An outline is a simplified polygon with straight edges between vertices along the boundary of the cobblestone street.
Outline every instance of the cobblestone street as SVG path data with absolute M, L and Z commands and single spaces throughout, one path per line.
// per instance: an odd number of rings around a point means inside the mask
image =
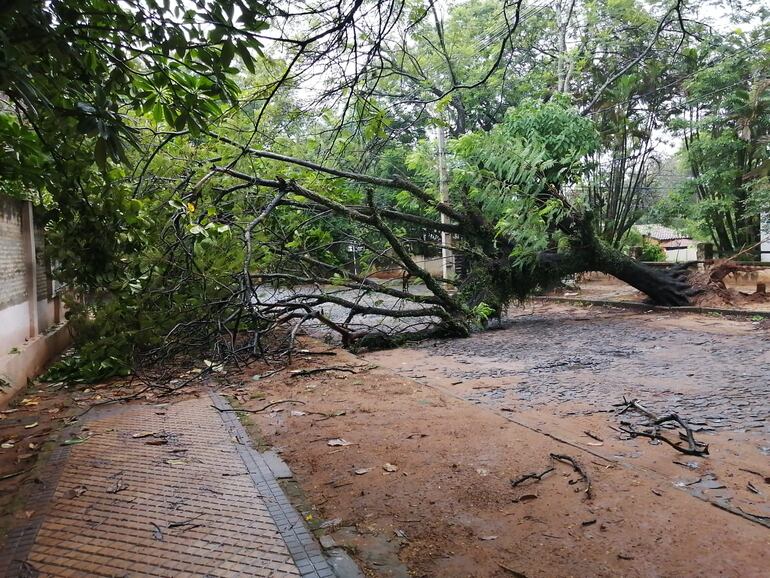
M 400 369 L 405 375 L 418 378 L 426 374 L 432 379 L 440 375 L 444 383 L 463 391 L 463 396 L 478 403 L 524 411 L 546 406 L 559 415 L 577 411 L 587 414 L 609 410 L 624 399 L 638 398 L 657 412 L 676 412 L 689 417 L 695 431 L 748 431 L 760 434 L 770 447 L 770 335 L 747 321 L 738 322 L 700 316 L 678 318 L 656 313 L 644 315 L 609 309 L 596 310 L 538 305 L 532 314 L 514 309 L 504 329 L 477 334 L 467 339 L 437 341 L 413 346 L 411 351 L 425 361 L 420 364 L 409 363 Z

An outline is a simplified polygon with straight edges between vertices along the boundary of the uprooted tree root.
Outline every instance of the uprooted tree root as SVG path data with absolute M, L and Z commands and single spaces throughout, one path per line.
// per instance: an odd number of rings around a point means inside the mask
M 696 441 L 692 430 L 689 426 L 681 417 L 674 413 L 662 416 L 658 416 L 640 404 L 638 398 L 628 401 L 624 398 L 623 403 L 615 405 L 623 408 L 616 415 L 621 415 L 631 410 L 635 411 L 650 419 L 649 423 L 642 427 L 646 429 L 639 429 L 628 421 L 621 421 L 620 430 L 632 438 L 643 437 L 666 443 L 683 454 L 702 457 L 709 454 L 709 445 Z M 680 433 L 681 440 L 687 442 L 687 446 L 683 447 L 680 442 L 674 442 L 661 433 L 660 426 L 669 422 L 674 422 L 684 429 L 684 433 Z
M 768 268 L 763 266 L 745 265 L 730 259 L 721 259 L 715 261 L 703 270 L 692 273 L 689 278 L 690 283 L 696 293 L 692 300 L 695 305 L 707 306 L 712 305 L 738 305 L 748 303 L 764 303 L 770 301 L 770 294 L 762 293 L 747 293 L 726 287 L 725 278 L 731 274 L 752 273 Z

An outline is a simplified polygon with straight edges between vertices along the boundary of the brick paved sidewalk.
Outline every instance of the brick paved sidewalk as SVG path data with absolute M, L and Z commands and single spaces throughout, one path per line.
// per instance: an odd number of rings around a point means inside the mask
M 219 412 L 211 406 L 226 407 L 224 400 L 215 393 L 165 406 L 137 405 L 106 411 L 86 424 L 94 436 L 82 443 L 57 448 L 48 467 L 50 475 L 28 509 L 36 511 L 28 523 L 10 532 L 0 562 L 0 576 L 108 576 L 112 577 L 171 576 L 274 576 L 327 577 L 334 576 L 320 549 L 278 485 L 262 456 L 251 447 L 247 436 L 233 412 Z

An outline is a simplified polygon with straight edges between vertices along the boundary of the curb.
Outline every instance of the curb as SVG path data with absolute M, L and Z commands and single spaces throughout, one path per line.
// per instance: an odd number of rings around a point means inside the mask
M 329 559 L 323 552 L 320 545 L 305 524 L 303 519 L 290 502 L 276 479 L 290 477 L 290 469 L 274 452 L 259 453 L 253 446 L 249 435 L 239 420 L 235 411 L 219 411 L 219 415 L 235 442 L 236 449 L 261 495 L 303 578 L 355 578 L 363 576 L 354 564 L 341 549 L 335 548 L 328 550 Z M 233 409 L 227 401 L 218 393 L 211 391 L 209 393 L 215 407 L 220 410 Z
M 673 307 L 652 305 L 639 302 L 618 301 L 595 299 L 584 299 L 568 297 L 536 296 L 531 300 L 541 301 L 574 304 L 578 305 L 587 304 L 607 307 L 676 313 L 716 314 L 743 317 L 757 317 L 770 318 L 770 311 L 744 310 L 724 308 L 717 308 L 690 306 Z

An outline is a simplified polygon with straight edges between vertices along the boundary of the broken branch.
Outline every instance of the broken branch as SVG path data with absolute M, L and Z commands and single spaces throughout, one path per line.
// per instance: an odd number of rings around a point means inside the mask
M 645 437 L 650 439 L 664 442 L 685 455 L 704 456 L 709 454 L 708 445 L 695 440 L 693 431 L 681 417 L 674 413 L 664 416 L 657 415 L 640 404 L 638 398 L 627 402 L 624 397 L 623 403 L 615 405 L 624 407 L 616 414 L 621 415 L 632 409 L 650 419 L 647 431 L 635 429 L 632 424 L 623 421 L 620 430 L 632 437 Z M 683 447 L 678 443 L 672 441 L 661 434 L 659 426 L 668 422 L 675 422 L 685 430 L 683 437 L 688 442 L 688 447 Z

